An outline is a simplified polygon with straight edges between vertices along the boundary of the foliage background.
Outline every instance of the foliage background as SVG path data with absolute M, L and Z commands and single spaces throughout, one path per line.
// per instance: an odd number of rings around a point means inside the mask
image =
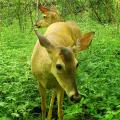
M 82 52 L 78 54 L 78 58 L 80 65 L 77 71 L 77 83 L 79 91 L 87 97 L 82 99 L 80 103 L 76 104 L 72 104 L 66 96 L 65 97 L 63 108 L 64 110 L 64 120 L 98 120 L 96 119 L 104 120 L 119 120 L 120 116 L 120 51 L 120 32 L 119 21 L 120 23 L 119 4 L 114 0 L 100 0 L 102 1 L 94 0 L 57 0 L 55 3 L 61 12 L 63 17 L 67 20 L 75 20 L 80 27 L 81 31 L 86 32 L 91 31 L 95 31 L 95 37 L 92 43 L 90 48 L 86 51 Z M 40 119 L 41 112 L 40 107 L 41 98 L 39 95 L 37 82 L 31 73 L 31 56 L 32 50 L 36 42 L 36 37 L 32 31 L 32 21 L 36 20 L 35 15 L 36 15 L 35 8 L 34 0 L 1 0 L 0 3 L 0 41 L 0 120 L 36 120 Z M 51 1 L 42 1 L 42 5 L 43 4 L 49 7 L 51 5 Z M 55 110 L 53 114 L 54 120 L 56 117 L 56 105 Z M 47 96 L 47 102 L 49 105 L 50 96 Z M 44 33 L 45 29 L 42 29 L 41 32 Z M 50 95 L 52 93 L 48 91 Z M 47 106 L 48 111 L 49 106 Z

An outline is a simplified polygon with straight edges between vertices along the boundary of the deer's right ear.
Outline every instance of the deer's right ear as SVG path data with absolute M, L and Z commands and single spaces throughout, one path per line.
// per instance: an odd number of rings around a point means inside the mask
M 41 5 L 40 4 L 39 9 L 42 13 L 47 14 L 49 10 L 49 9 Z
M 89 47 L 95 33 L 96 32 L 90 32 L 85 34 L 81 37 L 83 38 L 79 38 L 81 39 L 77 42 L 79 42 L 80 51 L 87 49 Z
M 46 48 L 46 49 L 49 53 L 53 53 L 54 50 L 55 52 L 55 47 L 49 42 L 47 38 L 43 36 L 36 30 L 34 30 L 38 38 L 41 45 Z

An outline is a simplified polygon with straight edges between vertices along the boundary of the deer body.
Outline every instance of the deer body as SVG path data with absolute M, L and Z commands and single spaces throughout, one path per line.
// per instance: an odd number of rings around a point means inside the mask
M 86 35 L 82 35 L 76 23 L 72 22 L 59 22 L 53 24 L 48 27 L 44 35 L 44 37 L 40 35 L 37 31 L 35 31 L 37 36 L 38 36 L 39 40 L 36 44 L 33 51 L 32 58 L 32 72 L 34 76 L 38 79 L 39 85 L 39 89 L 41 94 L 42 100 L 41 106 L 42 110 L 42 120 L 45 120 L 46 114 L 46 108 L 45 97 L 46 89 L 52 89 L 55 91 L 54 92 L 51 99 L 50 108 L 48 114 L 48 119 L 51 120 L 52 114 L 52 110 L 55 96 L 57 96 L 58 104 L 58 116 L 60 120 L 63 120 L 62 108 L 62 102 L 64 94 L 64 90 L 65 91 L 72 101 L 78 102 L 80 100 L 80 96 L 78 92 L 75 80 L 75 72 L 77 63 L 72 46 L 75 45 L 79 38 L 80 40 L 81 38 L 80 43 L 81 41 L 79 48 L 81 50 L 83 50 L 87 48 L 94 34 L 93 32 L 87 33 Z

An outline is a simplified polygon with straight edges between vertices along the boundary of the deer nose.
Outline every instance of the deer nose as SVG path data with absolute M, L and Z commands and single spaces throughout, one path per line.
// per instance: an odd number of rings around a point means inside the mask
M 34 25 L 38 28 L 41 28 L 41 25 L 36 25 L 38 24 Z
M 72 95 L 70 98 L 71 101 L 75 103 L 79 102 L 81 99 L 80 95 L 79 94 L 77 95 Z

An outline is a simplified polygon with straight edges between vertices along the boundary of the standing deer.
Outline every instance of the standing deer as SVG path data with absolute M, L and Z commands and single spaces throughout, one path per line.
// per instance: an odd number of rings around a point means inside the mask
M 43 6 L 39 5 L 39 10 L 44 14 L 43 19 L 39 20 L 37 20 L 35 25 L 37 28 L 46 27 L 47 27 L 51 24 L 56 22 L 63 21 L 58 10 L 57 10 L 55 6 L 51 6 L 51 8 L 49 9 Z
M 52 116 L 52 112 L 55 96 L 57 96 L 58 112 L 58 116 L 59 120 L 63 120 L 62 105 L 63 104 L 64 92 L 64 90 L 72 102 L 79 102 L 81 98 L 81 97 L 78 92 L 76 84 L 75 74 L 76 68 L 78 65 L 77 59 L 75 57 L 75 52 L 77 51 L 81 51 L 87 49 L 90 44 L 92 39 L 94 35 L 94 32 L 90 32 L 83 35 L 80 31 L 79 28 L 76 23 L 72 22 L 56 22 L 58 23 L 54 23 L 48 27 L 43 37 L 36 29 L 35 32 L 39 40 L 36 44 L 33 51 L 32 58 L 32 71 L 33 75 L 37 78 L 39 85 L 39 89 L 42 99 L 41 105 L 42 113 L 42 120 L 45 120 L 46 116 L 46 89 L 53 89 L 53 94 L 51 98 L 50 107 L 48 113 L 48 119 L 51 120 Z

